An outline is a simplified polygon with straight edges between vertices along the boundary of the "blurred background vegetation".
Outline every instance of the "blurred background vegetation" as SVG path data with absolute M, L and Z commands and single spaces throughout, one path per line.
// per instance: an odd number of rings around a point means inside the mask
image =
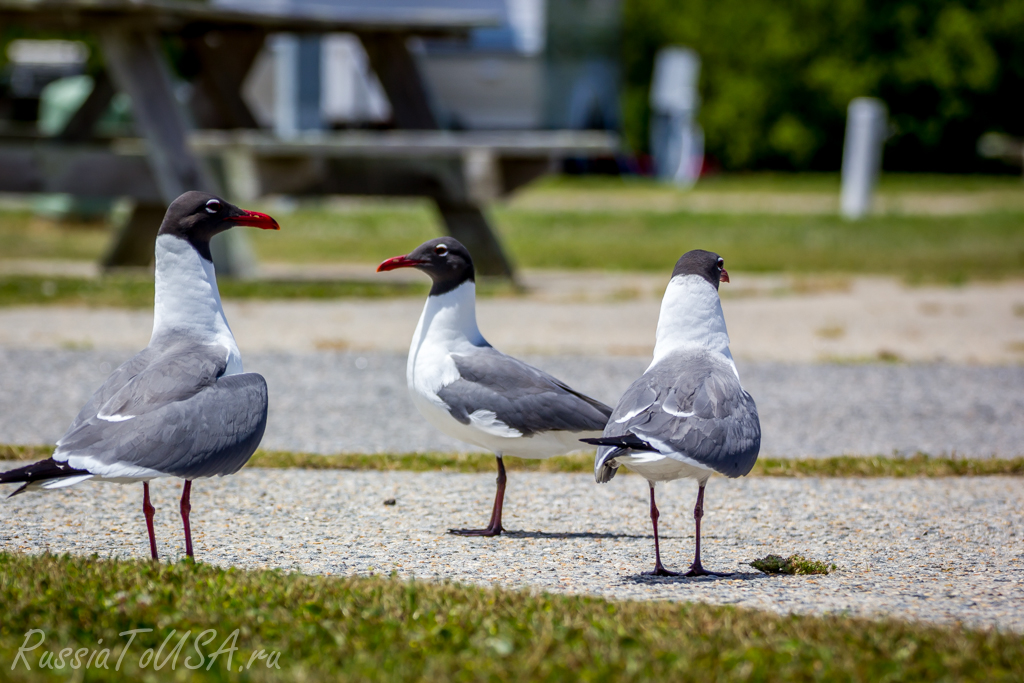
M 647 149 L 649 115 L 648 92 L 654 57 L 660 47 L 679 44 L 695 49 L 702 57 L 700 120 L 705 132 L 707 153 L 725 169 L 834 170 L 840 166 L 847 104 L 856 96 L 875 96 L 888 103 L 893 130 L 883 158 L 885 170 L 941 172 L 1013 172 L 1012 167 L 980 158 L 975 148 L 980 135 L 992 131 L 1024 136 L 1024 2 L 1017 0 L 863 0 L 625 0 L 623 25 L 624 115 L 626 137 L 635 150 Z
M 624 132 L 632 152 L 647 151 L 650 79 L 656 53 L 665 46 L 689 46 L 702 57 L 700 119 L 709 158 L 726 172 L 706 175 L 691 191 L 634 175 L 548 178 L 488 208 L 489 217 L 516 265 L 531 268 L 641 270 L 665 272 L 686 247 L 697 245 L 728 255 L 731 268 L 753 272 L 873 274 L 897 276 L 912 282 L 956 282 L 1024 277 L 1024 195 L 1019 166 L 982 158 L 977 151 L 978 137 L 993 131 L 1024 138 L 1024 0 L 792 0 L 780 3 L 749 0 L 622 0 L 621 62 Z M 441 221 L 430 201 L 383 199 L 279 201 L 266 197 L 261 205 L 280 219 L 288 236 L 249 234 L 254 253 L 262 263 L 376 263 L 439 234 Z M 0 201 L 0 260 L 100 261 L 120 218 L 85 222 L 46 215 L 36 203 Z M 888 104 L 892 136 L 885 147 L 883 173 L 870 216 L 853 224 L 838 217 L 839 173 L 849 101 L 860 96 L 876 96 Z M 0 275 L 0 304 L 79 301 L 134 306 L 148 306 L 152 283 L 127 275 L 103 291 L 85 281 L 57 285 L 28 267 Z M 374 287 L 302 282 L 290 288 L 237 286 L 225 296 L 391 296 L 411 293 L 405 288 L 374 280 Z M 100 50 L 89 35 L 60 34 L 87 41 L 90 73 L 100 69 Z M 0 25 L 0 46 L 27 33 Z M 180 46 L 170 39 L 167 47 L 180 63 Z

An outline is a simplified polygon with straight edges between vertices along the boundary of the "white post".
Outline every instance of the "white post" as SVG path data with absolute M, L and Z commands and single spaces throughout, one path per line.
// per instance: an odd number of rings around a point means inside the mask
M 278 34 L 272 38 L 272 49 L 274 56 L 274 130 L 277 136 L 284 138 L 294 137 L 299 129 L 298 96 L 298 73 L 299 49 L 297 36 L 289 34 Z
M 651 130 L 651 149 L 657 177 L 689 188 L 698 180 L 703 163 L 703 133 L 696 120 L 699 103 L 698 87 L 700 68 L 700 56 L 689 48 L 669 47 L 661 50 L 657 53 L 650 94 L 650 103 L 652 111 Z
M 852 100 L 849 105 L 841 174 L 842 181 L 841 190 L 840 213 L 845 219 L 854 220 L 862 218 L 870 209 L 875 187 L 881 167 L 883 145 L 886 137 L 887 121 L 886 107 L 882 101 L 874 98 L 860 97 Z

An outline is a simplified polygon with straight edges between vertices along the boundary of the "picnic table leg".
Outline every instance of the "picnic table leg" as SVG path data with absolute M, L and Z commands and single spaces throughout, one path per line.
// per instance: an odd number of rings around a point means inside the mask
M 107 110 L 115 93 L 114 85 L 106 71 L 100 71 L 94 78 L 94 84 L 92 90 L 86 99 L 68 121 L 57 137 L 62 141 L 69 142 L 78 142 L 87 140 L 93 136 L 95 125 Z
M 368 57 L 372 68 L 378 77 L 391 105 L 394 122 L 397 128 L 432 130 L 439 127 L 430 104 L 427 90 L 412 56 L 405 45 L 409 37 L 401 34 L 383 33 L 379 34 L 361 34 L 360 38 Z
M 169 71 L 156 34 L 122 28 L 111 28 L 99 33 L 99 38 L 107 68 L 116 86 L 131 97 L 133 120 L 149 146 L 147 158 L 166 206 L 184 192 L 190 190 L 203 190 L 220 194 L 217 184 L 190 149 L 187 140 L 188 126 L 175 97 Z M 134 254 L 139 245 L 147 243 L 149 231 L 155 232 L 160 223 L 159 219 L 152 225 L 143 226 L 141 220 L 151 215 L 147 209 L 128 222 L 106 261 L 106 266 L 123 265 L 118 259 L 121 254 Z M 215 262 L 221 275 L 238 275 L 237 264 L 241 259 L 221 259 Z M 232 242 L 242 237 L 230 231 L 217 238 L 230 250 Z
M 155 244 L 157 233 L 167 207 L 161 204 L 138 203 L 134 208 L 130 217 L 122 227 L 102 260 L 101 264 L 104 269 L 125 266 L 146 266 L 153 261 Z
M 401 129 L 433 130 L 440 128 L 430 105 L 428 92 L 415 62 L 406 45 L 409 36 L 398 34 L 362 34 L 360 38 L 368 55 L 371 66 L 379 78 L 391 105 L 395 125 Z M 437 205 L 449 233 L 469 249 L 480 274 L 501 276 L 514 279 L 512 266 L 479 206 L 471 202 L 437 199 Z
M 193 62 L 195 91 L 191 103 L 191 109 L 199 127 L 205 129 L 259 128 L 258 123 L 241 93 L 242 85 L 265 41 L 266 31 L 243 29 L 222 29 L 190 35 L 186 39 L 186 44 Z
M 180 111 L 156 34 L 125 30 L 110 30 L 100 33 L 100 41 L 108 68 L 118 88 L 131 97 L 133 120 L 150 147 L 148 158 L 164 200 L 168 203 L 187 190 L 199 189 L 214 190 L 213 182 L 189 148 L 187 142 L 187 125 Z
M 483 212 L 478 206 L 466 203 L 457 203 L 439 199 L 436 202 L 449 234 L 464 244 L 471 253 L 478 273 L 484 275 L 505 277 L 515 281 L 513 270 Z

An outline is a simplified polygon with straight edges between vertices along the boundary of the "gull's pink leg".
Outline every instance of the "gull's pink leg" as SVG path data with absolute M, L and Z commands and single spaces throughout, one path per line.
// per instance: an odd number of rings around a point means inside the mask
M 149 538 L 151 554 L 153 561 L 158 559 L 153 520 L 155 510 L 150 501 L 149 485 L 148 481 L 143 481 L 144 495 L 143 510 L 146 521 Z
M 660 514 L 655 502 L 655 487 L 653 482 L 650 482 L 650 514 L 654 533 L 654 537 L 656 556 L 656 562 L 654 570 L 644 574 L 656 576 L 679 576 L 679 573 L 667 570 L 662 564 L 660 557 L 660 550 L 658 532 L 658 521 Z
M 700 530 L 701 520 L 703 516 L 703 502 L 705 485 L 700 483 L 697 501 L 694 510 L 695 527 L 696 531 L 695 546 L 695 559 L 689 571 L 684 574 L 684 576 L 694 577 L 695 576 L 729 576 L 729 573 L 722 573 L 710 572 L 704 569 L 701 563 L 700 554 Z
M 191 558 L 194 558 L 189 519 L 189 514 L 191 509 L 190 500 L 191 480 L 186 480 L 184 486 L 180 504 L 180 510 L 183 522 L 186 546 L 186 555 Z
M 503 502 L 507 478 L 502 456 L 497 456 L 498 473 L 496 494 L 490 521 L 487 527 L 483 529 L 449 529 L 449 534 L 472 536 L 495 536 L 500 535 L 503 531 L 501 521 Z

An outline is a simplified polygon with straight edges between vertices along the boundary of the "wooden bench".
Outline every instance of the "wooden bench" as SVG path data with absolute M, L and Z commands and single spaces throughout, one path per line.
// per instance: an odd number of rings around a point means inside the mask
M 205 189 L 241 201 L 272 193 L 304 195 L 346 194 L 429 197 L 435 201 L 448 230 L 477 254 L 481 273 L 512 276 L 512 269 L 482 211 L 484 205 L 546 172 L 559 157 L 613 154 L 619 144 L 613 135 L 578 131 L 537 131 L 485 133 L 439 131 L 407 42 L 411 35 L 454 35 L 501 21 L 500 12 L 465 6 L 416 13 L 384 3 L 296 7 L 273 11 L 164 0 L 0 0 L 0 23 L 38 30 L 94 33 L 101 47 L 105 66 L 91 94 L 60 134 L 48 138 L 27 134 L 0 136 L 0 192 L 59 192 L 82 196 L 124 196 L 134 198 L 136 209 L 103 261 L 109 266 L 150 262 L 154 236 L 167 203 L 188 189 Z M 269 32 L 303 33 L 349 32 L 359 36 L 391 104 L 396 131 L 319 133 L 283 140 L 259 129 L 239 90 Z M 203 130 L 193 130 L 175 97 L 168 61 L 160 46 L 161 35 L 179 36 L 195 65 L 192 118 Z M 95 138 L 92 130 L 116 91 L 128 93 L 139 138 L 106 140 Z M 229 242 L 223 241 L 215 255 L 220 272 L 239 271 Z

